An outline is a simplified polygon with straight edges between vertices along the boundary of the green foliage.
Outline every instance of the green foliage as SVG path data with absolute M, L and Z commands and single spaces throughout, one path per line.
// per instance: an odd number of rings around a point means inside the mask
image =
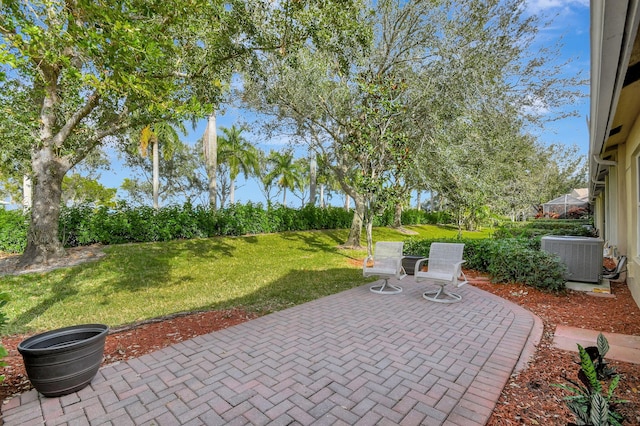
M 502 225 L 493 235 L 497 238 L 539 238 L 546 235 L 561 235 L 584 236 L 590 237 L 593 236 L 593 229 L 588 220 L 534 220 L 529 222 L 519 223 L 510 223 Z
M 461 242 L 465 244 L 464 255 L 465 262 L 464 267 L 484 272 L 488 272 L 494 282 L 518 282 L 547 291 L 562 291 L 564 287 L 566 267 L 557 256 L 539 250 L 539 242 L 531 239 L 465 239 L 411 240 L 405 241 L 404 253 L 408 255 L 417 255 L 428 257 L 429 249 L 432 242 Z
M 144 206 L 136 207 L 121 202 L 114 208 L 84 204 L 62 208 L 59 229 L 59 237 L 65 247 L 70 247 L 100 243 L 105 245 L 138 242 L 147 242 L 220 236 L 238 236 L 252 234 L 328 229 L 345 229 L 350 227 L 354 212 L 339 207 L 330 206 L 323 208 L 307 205 L 299 209 L 278 205 L 266 208 L 261 203 L 233 204 L 218 210 L 212 210 L 208 207 L 196 206 L 187 203 L 182 206 L 173 205 L 156 209 Z M 25 246 L 28 220 L 21 212 L 0 210 L 0 251 L 11 252 L 22 252 Z M 437 218 L 448 218 L 447 213 L 428 213 L 416 210 L 407 210 L 402 221 L 407 226 L 433 223 Z M 469 240 L 467 251 L 476 250 L 473 258 L 478 260 L 469 263 L 474 269 L 487 270 L 481 259 L 485 254 L 483 250 L 473 248 L 481 244 L 476 240 Z M 389 210 L 377 218 L 376 226 L 390 226 L 393 222 L 393 211 Z
M 187 205 L 181 206 L 173 206 L 163 207 L 156 210 L 149 207 L 132 207 L 122 203 L 116 209 L 94 208 L 85 205 L 71 208 L 63 208 L 60 223 L 60 238 L 67 247 L 97 243 L 108 244 L 117 244 L 133 242 L 167 241 L 175 239 L 188 239 L 201 237 L 230 236 L 316 229 L 331 229 L 348 228 L 352 218 L 352 213 L 336 207 L 320 208 L 309 206 L 297 210 L 279 205 L 265 210 L 261 204 L 233 204 L 223 209 L 213 210 L 207 207 Z
M 605 361 L 604 357 L 609 350 L 609 345 L 607 340 L 601 332 L 597 338 L 596 346 L 590 346 L 585 348 L 585 351 L 589 354 L 590 358 L 593 363 L 599 380 L 604 380 L 609 379 L 615 375 L 615 368 L 609 367 L 607 362 Z
M 494 282 L 518 282 L 544 290 L 559 292 L 564 290 L 566 267 L 558 256 L 542 251 L 521 246 L 523 240 L 496 240 L 496 247 L 499 251 L 493 251 L 489 261 L 488 271 Z M 507 242 L 518 241 L 514 246 L 508 247 L 512 245 Z
M 111 207 L 115 206 L 115 199 L 117 188 L 106 188 L 96 180 L 89 177 L 85 177 L 78 174 L 72 174 L 69 176 L 65 176 L 62 183 L 62 191 L 63 189 L 62 199 L 65 204 L 74 205 L 90 203 L 99 206 L 104 206 Z
M 578 381 L 565 377 L 570 384 L 554 384 L 558 387 L 573 394 L 564 398 L 567 406 L 575 416 L 578 425 L 599 426 L 617 426 L 622 424 L 623 416 L 615 411 L 616 405 L 625 401 L 613 398 L 613 393 L 619 384 L 620 376 L 614 376 L 605 394 L 603 394 L 604 387 L 598 372 L 598 358 L 601 359 L 608 350 L 608 342 L 601 332 L 598 337 L 596 348 L 598 352 L 595 363 L 593 355 L 589 353 L 589 348 L 583 348 L 579 343 L 580 369 L 578 373 Z
M 26 238 L 28 226 L 28 217 L 18 210 L 10 210 L 0 209 L 0 251 L 13 253 L 22 252 L 26 245 Z

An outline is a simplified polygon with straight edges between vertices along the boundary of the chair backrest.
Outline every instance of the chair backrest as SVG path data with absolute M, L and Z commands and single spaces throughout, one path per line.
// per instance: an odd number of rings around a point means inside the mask
M 374 260 L 378 260 L 390 258 L 398 259 L 403 256 L 403 242 L 376 242 L 374 252 Z
M 428 265 L 429 271 L 436 272 L 451 272 L 451 265 L 463 260 L 464 243 L 432 243 L 430 247 Z

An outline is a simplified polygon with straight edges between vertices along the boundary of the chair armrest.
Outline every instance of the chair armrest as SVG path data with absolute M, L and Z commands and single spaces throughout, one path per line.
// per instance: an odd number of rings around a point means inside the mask
M 429 260 L 429 258 L 424 258 L 417 260 L 415 265 L 414 272 L 414 273 L 420 271 L 420 265 L 425 262 Z

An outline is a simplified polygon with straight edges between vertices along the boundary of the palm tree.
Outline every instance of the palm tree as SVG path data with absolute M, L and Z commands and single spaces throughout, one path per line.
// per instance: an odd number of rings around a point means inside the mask
M 246 179 L 251 175 L 258 176 L 260 171 L 259 156 L 258 150 L 242 136 L 243 128 L 234 125 L 230 128 L 221 128 L 223 134 L 218 137 L 218 160 L 219 164 L 226 164 L 229 169 L 230 186 L 229 193 L 230 203 L 234 203 L 235 185 L 235 180 L 241 171 Z
M 159 143 L 163 144 L 162 150 L 164 159 L 167 160 L 171 158 L 176 147 L 182 143 L 174 126 L 168 122 L 160 122 L 152 125 L 145 126 L 141 131 L 139 137 L 139 148 L 142 157 L 146 157 L 149 145 L 151 144 L 153 168 L 152 176 L 153 198 L 153 205 L 154 209 L 159 209 Z M 185 132 L 183 124 L 177 123 L 176 125 L 180 128 L 183 133 Z
M 289 151 L 283 153 L 272 151 L 269 156 L 268 161 L 272 164 L 273 168 L 269 174 L 268 178 L 270 181 L 277 179 L 278 186 L 283 189 L 283 205 L 286 205 L 286 194 L 287 189 L 295 190 L 296 188 L 300 188 L 303 184 L 302 176 L 295 163 L 293 153 Z
M 208 182 L 209 204 L 213 210 L 217 210 L 217 182 L 216 175 L 218 167 L 217 152 L 218 152 L 216 122 L 216 116 L 215 111 L 209 115 L 206 128 L 202 139 L 203 151 L 203 155 L 205 162 L 205 167 L 208 177 Z

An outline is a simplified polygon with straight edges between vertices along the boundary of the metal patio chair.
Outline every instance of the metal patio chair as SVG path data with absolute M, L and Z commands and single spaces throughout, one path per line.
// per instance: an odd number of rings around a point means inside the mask
M 371 286 L 370 290 L 375 293 L 382 294 L 394 294 L 402 292 L 402 287 L 387 283 L 390 278 L 403 279 L 406 275 L 402 265 L 403 251 L 403 242 L 377 242 L 375 245 L 374 254 L 364 259 L 363 266 L 363 277 L 378 276 L 384 280 L 382 284 Z
M 463 259 L 464 244 L 458 243 L 432 243 L 430 247 L 429 258 L 417 260 L 414 274 L 416 282 L 427 281 L 432 282 L 440 287 L 436 290 L 430 290 L 423 293 L 423 297 L 428 300 L 443 303 L 453 303 L 461 300 L 462 298 L 459 294 L 448 291 L 447 287 L 451 286 L 458 287 L 468 283 L 461 266 L 465 262 Z M 427 270 L 423 272 L 422 267 L 427 265 Z

